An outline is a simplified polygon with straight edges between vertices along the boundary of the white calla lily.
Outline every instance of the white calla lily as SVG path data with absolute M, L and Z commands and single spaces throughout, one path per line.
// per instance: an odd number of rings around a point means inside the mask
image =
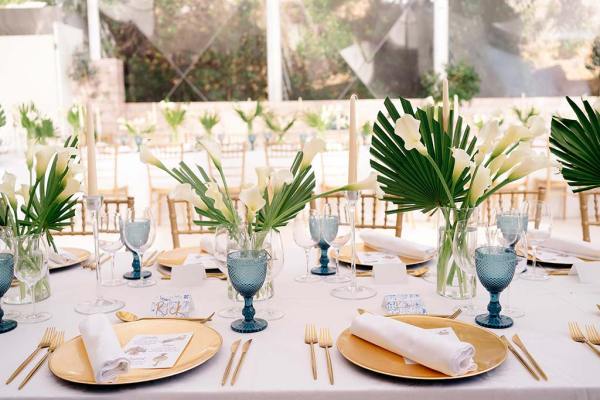
M 279 191 L 283 186 L 285 184 L 291 184 L 293 181 L 293 175 L 290 170 L 284 169 L 280 169 L 273 172 L 271 176 L 271 181 L 273 189 L 275 193 Z
M 85 169 L 82 165 L 78 163 L 70 162 L 68 165 L 68 171 L 66 175 L 66 178 L 74 178 L 78 176 L 78 175 L 82 175 L 85 171 Z
M 78 180 L 71 178 L 66 181 L 66 183 L 65 187 L 58 197 L 62 200 L 68 199 L 70 197 L 81 191 L 81 184 Z
M 592 107 L 596 112 L 600 113 L 600 97 L 598 97 L 593 104 Z
M 62 174 L 68 166 L 73 155 L 74 157 L 77 153 L 76 149 L 71 147 L 57 147 L 56 150 L 57 155 L 56 170 L 57 174 Z
M 0 193 L 4 194 L 7 197 L 10 204 L 13 209 L 17 206 L 15 193 L 16 185 L 16 175 L 6 172 L 5 171 L 2 182 L 0 185 Z
M 201 147 L 206 150 L 208 155 L 210 159 L 217 168 L 220 168 L 221 164 L 221 150 L 219 144 L 215 141 L 206 137 L 198 141 L 198 142 Z
M 166 169 L 163 163 L 155 156 L 147 146 L 141 144 L 140 149 L 140 158 L 141 162 L 147 164 L 155 166 L 162 169 Z
M 26 165 L 28 170 L 31 171 L 33 167 L 34 157 L 35 152 L 37 148 L 36 144 L 32 141 L 28 141 L 27 146 L 26 152 L 25 153 L 26 161 Z
M 259 187 L 256 185 L 246 189 L 243 189 L 240 193 L 240 201 L 246 206 L 247 210 L 248 222 L 252 220 L 257 212 L 265 206 L 266 202 L 261 193 Z
M 35 167 L 37 180 L 44 176 L 49 163 L 52 158 L 56 152 L 55 148 L 51 146 L 40 146 L 35 153 Z
M 523 160 L 511 170 L 508 179 L 513 180 L 517 180 L 523 178 L 531 173 L 544 168 L 548 167 L 550 164 L 548 159 L 546 155 L 540 154 L 535 154 L 537 155 L 530 156 Z
M 493 148 L 494 144 L 497 139 L 500 129 L 499 122 L 494 119 L 485 123 L 477 135 L 478 151 L 475 156 L 474 160 L 477 165 L 481 164 L 484 160 L 489 151 Z
M 394 132 L 403 139 L 405 149 L 408 150 L 416 149 L 420 154 L 427 155 L 427 149 L 421 141 L 421 135 L 419 131 L 420 121 L 416 119 L 410 114 L 406 114 L 396 120 Z
M 520 163 L 524 160 L 528 158 L 532 153 L 531 144 L 530 142 L 521 142 L 518 146 L 507 155 L 506 154 L 506 159 L 498 169 L 498 173 L 499 175 L 503 174 L 508 171 L 516 165 Z
M 491 170 L 488 168 L 481 165 L 478 166 L 474 177 L 471 182 L 469 194 L 469 199 L 471 204 L 475 204 L 477 201 L 485 192 L 492 183 Z
M 30 186 L 26 184 L 22 184 L 17 192 L 18 196 L 19 195 L 23 198 L 25 206 L 26 205 L 27 205 L 29 201 L 30 195 Z
M 347 190 L 352 191 L 373 191 L 379 199 L 383 198 L 384 194 L 383 190 L 382 190 L 378 181 L 378 174 L 375 172 L 371 172 L 369 176 L 361 181 L 352 184 L 348 184 L 346 187 Z
M 177 184 L 174 189 L 169 195 L 170 198 L 177 201 L 186 201 L 191 204 L 196 208 L 206 211 L 208 208 L 199 195 L 193 191 L 191 185 L 188 183 L 184 183 L 182 184 Z
M 305 144 L 302 150 L 303 155 L 302 156 L 302 160 L 300 166 L 301 170 L 308 168 L 312 163 L 312 161 L 317 154 L 326 150 L 326 145 L 325 141 L 319 138 L 314 138 Z
M 457 181 L 460 176 L 466 168 L 470 167 L 472 163 L 471 161 L 471 157 L 465 150 L 457 148 L 452 148 L 452 154 L 454 158 L 453 181 Z
M 270 167 L 266 167 L 262 166 L 264 167 L 258 167 L 256 168 L 257 180 L 257 184 L 260 191 L 263 192 L 264 190 L 267 186 L 269 178 L 272 172 L 272 168 Z
M 532 139 L 539 136 L 546 134 L 549 130 L 543 117 L 539 116 L 540 115 L 535 115 L 530 118 L 527 125 L 529 129 L 529 135 L 526 139 Z
M 529 129 L 523 126 L 515 125 L 511 125 L 507 130 L 504 135 L 496 145 L 492 153 L 492 157 L 495 157 L 503 152 L 510 146 L 519 142 L 520 140 L 528 138 L 530 135 Z
M 493 177 L 501 168 L 502 168 L 507 159 L 508 158 L 506 154 L 500 154 L 490 162 L 488 166 Z
M 218 187 L 217 183 L 213 182 L 209 182 L 207 185 L 207 189 L 204 195 L 214 201 L 213 207 L 224 215 L 227 220 L 232 221 L 232 216 L 224 201 L 223 195 Z

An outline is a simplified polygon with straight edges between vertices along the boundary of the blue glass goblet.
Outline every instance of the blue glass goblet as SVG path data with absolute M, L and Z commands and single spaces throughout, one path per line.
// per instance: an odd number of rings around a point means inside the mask
M 14 259 L 12 254 L 8 253 L 0 253 L 0 299 L 8 291 L 11 286 L 14 274 Z M 1 302 L 0 304 L 0 334 L 13 330 L 17 326 L 17 322 L 13 320 L 3 320 L 4 312 L 1 307 Z
M 265 250 L 242 250 L 232 252 L 227 255 L 227 264 L 229 276 L 232 285 L 239 294 L 244 297 L 244 307 L 242 311 L 244 318 L 234 321 L 231 325 L 232 330 L 242 333 L 251 333 L 264 330 L 268 324 L 266 320 L 258 318 L 254 318 L 255 312 L 253 305 L 253 297 L 262 286 L 265 280 L 267 271 L 268 255 Z
M 475 262 L 477 275 L 482 285 L 487 289 L 490 294 L 490 301 L 487 308 L 489 313 L 476 316 L 475 320 L 477 324 L 489 328 L 498 329 L 507 328 L 513 325 L 513 321 L 509 316 L 499 315 L 502 308 L 499 301 L 499 294 L 509 285 L 513 278 L 517 261 L 516 253 L 511 248 L 498 246 L 485 246 L 476 249 L 475 254 Z
M 329 268 L 329 262 L 328 251 L 330 247 L 330 243 L 337 235 L 339 224 L 339 217 L 332 215 L 319 216 L 317 215 L 311 215 L 309 221 L 310 230 L 313 240 L 317 241 L 321 254 L 319 259 L 320 265 L 312 269 L 311 268 L 311 273 L 317 275 L 326 276 L 335 274 L 336 270 L 333 268 Z

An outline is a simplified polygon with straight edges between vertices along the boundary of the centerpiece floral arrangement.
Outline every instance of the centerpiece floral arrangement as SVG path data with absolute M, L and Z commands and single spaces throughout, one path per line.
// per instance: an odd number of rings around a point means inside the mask
M 241 216 L 235 205 L 234 197 L 228 186 L 221 162 L 219 145 L 210 139 L 200 140 L 200 145 L 206 150 L 219 175 L 211 178 L 201 166 L 196 166 L 196 171 L 182 161 L 178 167 L 168 168 L 147 149 L 143 146 L 140 154 L 142 162 L 158 167 L 170 175 L 179 183 L 173 192 L 173 197 L 177 200 L 185 200 L 192 204 L 201 218 L 195 221 L 196 224 L 213 228 L 224 227 L 229 231 L 230 237 L 240 241 L 240 246 L 252 249 L 261 249 L 268 231 L 276 231 L 290 222 L 310 201 L 336 192 L 349 190 L 353 191 L 370 190 L 380 193 L 376 173 L 371 174 L 367 179 L 353 184 L 349 184 L 315 196 L 315 177 L 311 163 L 316 154 L 325 150 L 325 142 L 320 139 L 313 139 L 304 146 L 303 150 L 297 153 L 289 169 L 273 169 L 265 167 L 257 167 L 257 184 L 240 190 L 239 199 L 244 205 L 245 212 Z
M 126 131 L 129 135 L 133 136 L 138 150 L 142 144 L 145 138 L 153 134 L 156 128 L 155 124 L 149 121 L 149 119 L 142 117 L 138 117 L 130 120 L 123 118 L 119 118 L 117 121 L 120 129 Z
M 0 226 L 8 227 L 15 237 L 37 234 L 52 247 L 52 251 L 57 252 L 53 237 L 52 232 L 61 230 L 68 225 L 75 214 L 75 205 L 79 199 L 78 195 L 81 190 L 81 176 L 83 172 L 77 157 L 77 136 L 71 136 L 60 146 L 30 144 L 26 154 L 26 162 L 29 173 L 29 182 L 20 185 L 18 191 L 16 187 L 17 179 L 15 175 L 6 172 L 0 185 Z M 41 299 L 49 295 L 49 285 L 47 279 L 42 279 L 36 286 L 36 298 Z
M 565 179 L 575 192 L 582 192 L 600 187 L 600 99 L 593 106 L 587 101 L 583 99 L 583 110 L 574 101 L 567 97 L 568 102 L 575 114 L 576 119 L 554 116 L 551 125 L 550 150 L 558 159 L 562 167 L 561 172 Z
M 379 173 L 379 181 L 387 198 L 399 207 L 391 212 L 405 212 L 417 210 L 427 213 L 440 212 L 444 220 L 444 228 L 440 230 L 437 272 L 437 290 L 440 294 L 453 297 L 464 298 L 472 296 L 473 285 L 452 259 L 452 241 L 458 220 L 470 218 L 478 206 L 491 195 L 507 185 L 524 177 L 534 171 L 548 166 L 546 155 L 536 155 L 531 148 L 531 140 L 545 133 L 544 121 L 539 117 L 531 117 L 528 126 L 512 125 L 502 132 L 497 121 L 492 120 L 485 124 L 476 136 L 472 134 L 468 125 L 447 106 L 441 107 L 432 106 L 415 109 L 409 100 L 400 98 L 402 115 L 390 99 L 386 98 L 384 103 L 388 116 L 380 111 L 373 128 L 374 133 L 370 150 L 372 168 Z
M 171 130 L 172 135 L 170 140 L 175 143 L 179 141 L 179 127 L 183 124 L 187 110 L 187 107 L 183 104 L 170 102 L 166 100 L 162 100 L 159 104 L 164 118 Z
M 284 138 L 288 131 L 292 128 L 296 121 L 296 117 L 295 116 L 288 120 L 278 116 L 273 112 L 266 112 L 263 114 L 263 118 L 267 126 L 276 136 L 276 143 L 283 143 Z
M 246 111 L 240 106 L 233 107 L 235 111 L 241 120 L 245 123 L 247 127 L 247 131 L 248 139 L 251 145 L 251 150 L 255 149 L 254 148 L 254 144 L 256 139 L 256 135 L 254 132 L 254 122 L 257 118 L 263 114 L 263 107 L 260 101 L 257 101 L 255 106 L 253 110 Z
M 67 121 L 71 127 L 73 135 L 78 135 L 84 127 L 83 124 L 84 117 L 83 113 L 84 113 L 82 108 L 79 104 L 75 104 L 67 111 Z
M 20 117 L 21 126 L 27 131 L 27 139 L 30 141 L 34 141 L 45 144 L 47 140 L 56 137 L 56 129 L 51 118 L 41 115 L 41 114 L 33 102 L 20 105 L 18 109 Z
M 216 125 L 220 122 L 220 115 L 216 112 L 205 111 L 199 118 L 199 121 L 203 127 L 207 137 L 212 138 L 213 136 L 213 130 Z

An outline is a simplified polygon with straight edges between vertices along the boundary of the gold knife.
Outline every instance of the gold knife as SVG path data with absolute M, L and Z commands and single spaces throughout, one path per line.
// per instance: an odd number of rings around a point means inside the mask
M 534 371 L 527 363 L 511 344 L 508 340 L 504 335 L 503 336 L 502 334 L 501 339 L 518 360 L 529 372 L 533 377 L 536 381 L 540 379 Z
M 231 346 L 231 353 L 225 370 L 222 379 L 221 385 L 224 386 L 226 382 L 229 375 L 230 371 L 233 361 L 238 349 L 241 339 L 237 339 L 239 340 L 234 341 Z
M 525 355 L 526 356 L 542 378 L 547 381 L 548 379 L 547 375 L 545 373 L 537 362 L 528 350 L 520 338 L 517 334 L 513 334 L 512 341 L 522 350 Z
M 242 348 L 242 353 L 235 370 L 233 376 L 232 375 L 231 386 L 233 386 L 234 385 L 237 379 L 238 374 L 241 367 L 245 358 L 246 354 L 248 351 L 252 342 L 252 339 L 248 339 L 244 344 Z

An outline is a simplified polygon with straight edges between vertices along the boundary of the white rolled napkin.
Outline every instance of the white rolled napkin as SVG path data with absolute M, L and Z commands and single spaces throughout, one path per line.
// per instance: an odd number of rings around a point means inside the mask
M 354 318 L 350 328 L 351 333 L 363 339 L 387 350 L 402 356 L 427 367 L 451 376 L 458 376 L 476 370 L 477 366 L 474 361 L 475 349 L 470 343 L 455 341 L 454 338 L 439 335 L 433 332 L 394 319 L 367 313 L 365 313 Z
M 543 242 L 541 247 L 561 252 L 567 253 L 572 256 L 595 260 L 600 260 L 600 245 L 594 244 L 580 240 L 576 240 L 557 238 L 549 238 Z
M 105 314 L 94 314 L 86 317 L 80 322 L 79 328 L 86 350 L 90 364 L 94 372 L 95 379 L 97 383 L 107 383 L 115 380 L 120 375 L 128 372 L 129 368 L 129 360 L 123 351 L 111 324 Z
M 419 259 L 429 258 L 435 254 L 435 248 L 425 245 L 416 243 L 390 235 L 383 234 L 373 230 L 365 230 L 360 232 L 361 239 L 370 247 L 378 251 L 394 254 L 400 256 L 404 256 Z

